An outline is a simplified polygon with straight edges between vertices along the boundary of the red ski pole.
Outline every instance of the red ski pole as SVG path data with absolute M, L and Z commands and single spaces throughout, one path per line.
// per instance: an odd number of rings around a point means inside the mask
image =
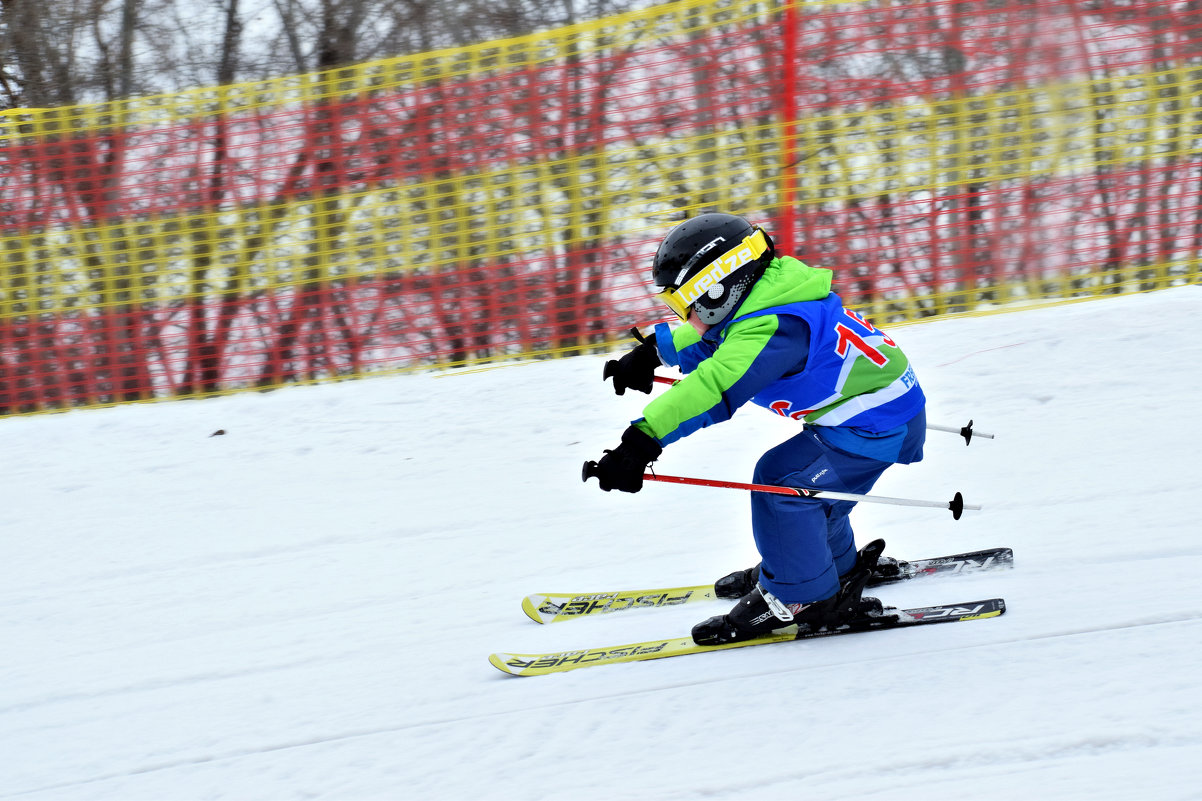
M 959 520 L 964 510 L 980 511 L 982 506 L 965 504 L 961 493 L 957 491 L 950 502 L 900 498 L 865 494 L 857 494 L 826 490 L 746 483 L 648 473 L 644 473 L 644 480 L 698 486 L 734 489 L 757 492 L 805 497 L 906 506 L 950 509 L 955 520 Z M 597 462 L 587 460 L 584 464 L 582 479 L 586 481 L 596 475 Z

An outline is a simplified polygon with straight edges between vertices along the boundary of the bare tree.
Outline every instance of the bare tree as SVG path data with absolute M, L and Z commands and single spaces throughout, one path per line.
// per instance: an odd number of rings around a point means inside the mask
M 75 103 L 77 73 L 70 44 L 76 37 L 76 29 L 82 25 L 84 16 L 63 14 L 50 3 L 39 0 L 3 0 L 0 4 L 0 38 L 6 79 L 4 83 L 6 106 L 48 106 Z
M 261 79 L 527 34 L 626 10 L 634 4 L 628 0 L 538 2 L 525 0 L 260 0 L 253 8 L 228 0 L 0 0 L 0 101 L 6 107 L 40 107 L 112 100 L 139 94 L 166 93 L 209 84 Z

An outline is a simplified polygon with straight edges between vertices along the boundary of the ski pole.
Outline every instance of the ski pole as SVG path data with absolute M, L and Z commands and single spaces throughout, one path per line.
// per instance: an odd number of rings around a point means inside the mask
M 961 493 L 957 491 L 951 502 L 898 498 L 883 496 L 771 485 L 745 483 L 648 473 L 644 473 L 644 480 L 699 486 L 735 489 L 801 497 L 820 497 L 835 500 L 876 503 L 905 506 L 951 509 L 954 520 L 959 520 L 964 510 L 980 511 L 982 506 L 965 504 Z M 597 474 L 595 461 L 585 461 L 581 479 L 585 481 Z
M 994 439 L 994 434 L 977 431 L 973 430 L 973 420 L 970 420 L 966 426 L 959 428 L 934 424 L 927 424 L 927 429 L 953 433 L 957 433 L 965 439 L 966 446 L 970 444 L 971 439 L 974 435 L 980 437 Z
M 955 427 L 933 424 L 927 424 L 926 429 L 959 434 L 964 438 L 967 446 L 970 442 L 973 436 L 981 437 L 991 439 L 995 438 L 995 434 L 976 431 L 973 428 L 973 420 L 970 419 L 967 425 L 962 427 Z M 681 379 L 655 375 L 654 382 L 672 385 L 678 383 Z

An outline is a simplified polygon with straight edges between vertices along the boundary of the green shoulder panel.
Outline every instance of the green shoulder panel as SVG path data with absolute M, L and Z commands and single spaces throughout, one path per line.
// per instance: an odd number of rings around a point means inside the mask
M 639 427 L 659 440 L 669 436 L 690 421 L 700 417 L 722 402 L 724 393 L 742 379 L 777 329 L 778 321 L 776 315 L 765 315 L 736 323 L 727 329 L 723 343 L 712 356 L 704 361 L 681 381 L 650 402 L 644 409 L 644 420 Z
M 833 272 L 823 268 L 813 268 L 790 256 L 781 256 L 772 261 L 761 278 L 756 282 L 746 300 L 738 310 L 738 314 L 746 314 L 790 303 L 823 299 L 831 292 Z

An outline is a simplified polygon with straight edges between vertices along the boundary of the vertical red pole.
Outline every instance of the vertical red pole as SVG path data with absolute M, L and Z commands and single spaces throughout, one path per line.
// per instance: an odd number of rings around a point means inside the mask
M 796 199 L 797 139 L 796 130 L 798 115 L 796 64 L 799 24 L 796 0 L 785 0 L 783 7 L 782 28 L 782 88 L 783 94 L 781 112 L 783 116 L 782 169 L 781 205 L 777 230 L 774 234 L 778 244 L 786 253 L 797 253 L 797 218 Z

